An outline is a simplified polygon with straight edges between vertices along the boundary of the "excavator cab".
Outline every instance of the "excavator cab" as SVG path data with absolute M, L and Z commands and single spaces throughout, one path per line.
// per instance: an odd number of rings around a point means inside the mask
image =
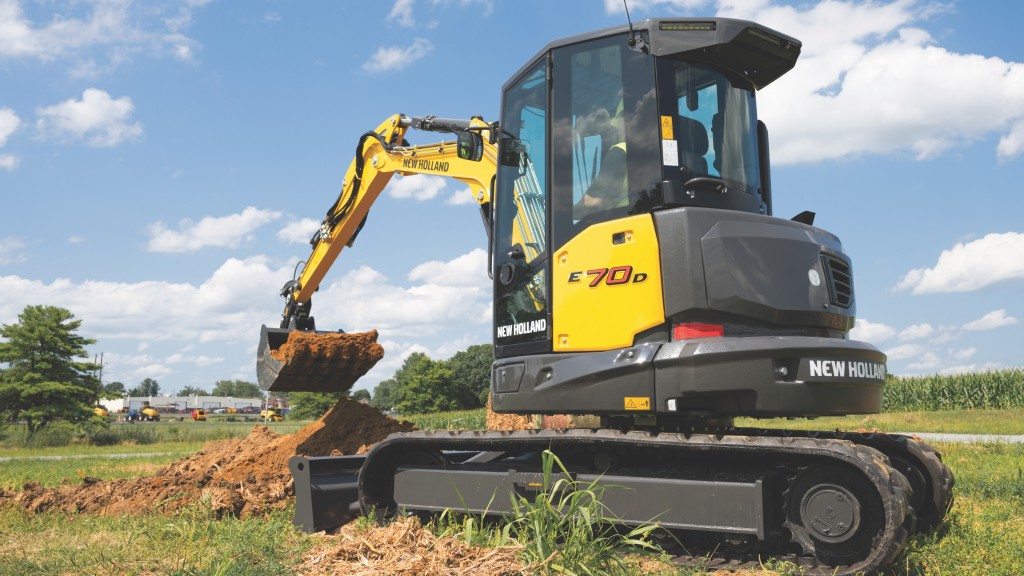
M 501 160 L 497 170 L 497 220 L 495 224 L 495 341 L 498 357 L 535 353 L 606 350 L 630 346 L 639 334 L 665 322 L 661 309 L 662 289 L 650 269 L 659 265 L 653 230 L 643 237 L 636 228 L 654 212 L 685 205 L 771 215 L 766 132 L 756 115 L 755 92 L 792 68 L 800 50 L 800 42 L 746 21 L 710 20 L 641 21 L 635 29 L 622 29 L 569 38 L 547 46 L 503 88 Z M 576 287 L 616 286 L 613 300 L 595 298 L 596 290 L 575 291 Z M 577 260 L 583 253 L 617 253 L 613 262 L 605 256 Z M 592 312 L 599 310 L 614 311 L 606 317 Z
M 503 414 L 597 414 L 613 427 L 727 424 L 733 416 L 805 416 L 877 412 L 881 406 L 886 357 L 873 347 L 846 339 L 855 317 L 851 264 L 838 239 L 804 219 L 773 218 L 767 129 L 757 116 L 756 92 L 792 69 L 802 48 L 798 40 L 752 22 L 718 18 L 653 20 L 551 42 L 503 86 L 493 234 L 495 362 L 492 384 L 492 409 Z

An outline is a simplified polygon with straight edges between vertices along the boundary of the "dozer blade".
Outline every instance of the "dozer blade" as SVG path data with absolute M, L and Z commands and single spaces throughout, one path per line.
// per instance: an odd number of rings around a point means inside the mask
M 264 325 L 261 329 L 261 335 L 257 358 L 257 373 L 259 385 L 263 390 L 280 392 L 295 391 L 326 392 L 346 392 L 384 356 L 383 348 L 377 342 L 378 333 L 374 330 L 361 333 L 322 332 L 269 328 Z

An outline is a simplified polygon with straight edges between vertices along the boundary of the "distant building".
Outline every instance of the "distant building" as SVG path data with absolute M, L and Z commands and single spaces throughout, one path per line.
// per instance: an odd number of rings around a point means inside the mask
M 218 396 L 127 396 L 111 400 L 100 400 L 100 404 L 112 413 L 120 412 L 124 409 L 131 410 L 138 410 L 146 403 L 160 411 L 189 411 L 195 408 L 201 408 L 209 410 L 220 408 L 232 408 L 239 409 L 249 407 L 261 407 L 263 403 L 263 398 L 241 398 Z

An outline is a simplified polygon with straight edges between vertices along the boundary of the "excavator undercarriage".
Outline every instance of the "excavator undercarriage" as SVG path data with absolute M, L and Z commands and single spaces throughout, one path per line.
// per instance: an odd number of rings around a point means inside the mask
M 877 434 L 783 432 L 776 430 L 733 429 L 714 432 L 661 432 L 579 429 L 574 430 L 417 432 L 391 436 L 366 456 L 316 458 L 296 457 L 290 462 L 297 486 L 296 524 L 308 531 L 329 530 L 351 519 L 359 510 L 392 513 L 433 513 L 448 509 L 476 516 L 511 515 L 519 499 L 531 500 L 554 485 L 550 477 L 545 483 L 543 455 L 554 454 L 562 466 L 555 471 L 565 491 L 580 486 L 600 492 L 607 519 L 626 525 L 658 524 L 664 536 L 659 542 L 683 564 L 737 568 L 752 567 L 769 555 L 789 561 L 814 574 L 856 574 L 887 565 L 901 552 L 908 534 L 935 529 L 951 502 L 952 477 L 933 448 L 905 436 Z

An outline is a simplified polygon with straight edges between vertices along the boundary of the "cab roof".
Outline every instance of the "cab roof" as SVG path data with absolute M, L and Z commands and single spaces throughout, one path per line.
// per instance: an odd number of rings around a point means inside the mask
M 761 89 L 791 70 L 799 56 L 802 45 L 799 40 L 750 21 L 727 18 L 665 18 L 640 20 L 632 26 L 632 31 L 647 47 L 649 53 L 655 56 L 702 62 L 747 79 L 755 89 Z M 533 65 L 553 50 L 615 35 L 630 35 L 629 24 L 613 27 L 562 38 L 549 43 L 517 71 L 503 87 L 503 92 Z

